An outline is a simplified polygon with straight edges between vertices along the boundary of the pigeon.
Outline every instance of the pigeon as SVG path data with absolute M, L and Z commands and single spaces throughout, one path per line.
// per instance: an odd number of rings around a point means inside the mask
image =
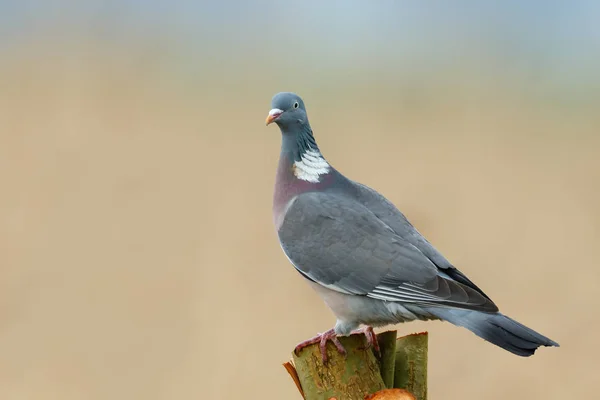
M 556 342 L 502 314 L 494 302 L 476 285 L 444 257 L 408 220 L 390 201 L 376 191 L 341 174 L 324 158 L 315 140 L 303 100 L 296 93 L 282 92 L 273 97 L 266 124 L 277 123 L 282 135 L 281 151 L 277 169 L 273 203 L 273 219 L 281 247 L 291 263 L 321 297 L 338 319 L 333 328 L 299 344 L 295 349 L 297 353 L 311 344 L 318 344 L 323 360 L 327 361 L 326 344 L 331 341 L 340 353 L 346 353 L 337 337 L 364 332 L 369 345 L 378 350 L 373 328 L 416 320 L 442 320 L 466 328 L 485 340 L 519 356 L 532 356 L 539 346 L 560 346 Z

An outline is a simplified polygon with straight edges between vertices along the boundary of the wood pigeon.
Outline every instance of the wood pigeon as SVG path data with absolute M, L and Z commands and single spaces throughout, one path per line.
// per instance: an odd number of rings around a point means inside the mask
M 373 189 L 345 177 L 327 162 L 315 141 L 303 100 L 294 93 L 285 92 L 274 95 L 266 124 L 276 123 L 281 130 L 282 144 L 275 185 L 273 208 L 274 221 L 282 249 L 295 268 L 321 296 L 337 317 L 335 327 L 298 345 L 296 351 L 314 343 L 319 343 L 322 356 L 326 362 L 326 344 L 329 340 L 344 354 L 344 349 L 336 337 L 364 331 L 370 344 L 378 348 L 372 327 L 417 320 L 443 320 L 468 329 L 482 338 L 519 356 L 531 356 L 539 346 L 559 346 L 555 342 L 500 313 L 492 300 L 430 244 L 392 203 Z

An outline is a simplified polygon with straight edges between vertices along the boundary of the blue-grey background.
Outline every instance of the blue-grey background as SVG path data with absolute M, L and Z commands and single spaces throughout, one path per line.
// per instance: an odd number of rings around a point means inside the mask
M 600 238 L 600 5 L 593 1 L 455 2 L 434 1 L 228 2 L 133 0 L 109 1 L 0 1 L 0 397 L 9 399 L 47 399 L 296 398 L 296 389 L 280 364 L 288 359 L 294 344 L 332 326 L 333 315 L 291 267 L 279 247 L 271 222 L 271 196 L 280 138 L 276 127 L 263 127 L 273 93 L 292 90 L 304 96 L 317 140 L 329 161 L 348 176 L 376 188 L 398 205 L 429 239 L 498 303 L 504 312 L 562 343 L 560 349 L 543 349 L 531 359 L 518 358 L 480 340 L 467 331 L 440 322 L 399 325 L 400 332 L 430 331 L 430 398 L 458 399 L 587 398 L 596 393 L 599 272 L 596 253 Z

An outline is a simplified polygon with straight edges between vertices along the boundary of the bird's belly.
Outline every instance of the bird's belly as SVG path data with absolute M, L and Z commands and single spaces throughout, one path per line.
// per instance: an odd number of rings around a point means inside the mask
M 431 319 L 431 316 L 418 305 L 384 301 L 364 296 L 345 294 L 325 287 L 315 282 L 309 282 L 314 289 L 323 299 L 336 316 L 338 320 L 346 322 L 350 324 L 363 324 L 373 326 L 381 326 L 415 320 L 416 319 Z

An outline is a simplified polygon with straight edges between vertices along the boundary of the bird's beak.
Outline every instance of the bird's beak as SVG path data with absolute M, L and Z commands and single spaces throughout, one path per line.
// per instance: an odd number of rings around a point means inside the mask
M 270 111 L 266 119 L 266 124 L 267 126 L 278 118 L 283 112 L 282 110 L 275 108 L 271 110 Z

